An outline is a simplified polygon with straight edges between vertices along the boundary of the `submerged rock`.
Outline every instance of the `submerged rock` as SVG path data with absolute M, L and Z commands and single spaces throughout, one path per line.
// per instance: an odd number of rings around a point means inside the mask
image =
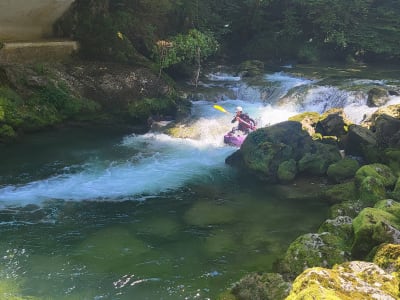
M 235 211 L 234 209 L 227 206 L 221 205 L 217 203 L 209 201 L 203 202 L 197 202 L 185 213 L 184 218 L 185 222 L 190 225 L 201 227 L 207 227 L 211 225 L 220 224 L 224 224 L 233 222 L 236 218 Z

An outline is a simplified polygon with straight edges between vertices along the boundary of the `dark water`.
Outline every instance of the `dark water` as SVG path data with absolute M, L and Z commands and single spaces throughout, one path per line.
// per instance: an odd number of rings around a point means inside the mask
M 306 182 L 288 186 L 269 186 L 248 177 L 242 178 L 231 169 L 219 163 L 176 188 L 154 193 L 147 192 L 139 196 L 83 198 L 39 198 L 54 184 L 62 183 L 66 174 L 73 177 L 77 193 L 88 191 L 78 186 L 87 183 L 78 180 L 82 177 L 82 170 L 93 169 L 93 160 L 98 168 L 130 162 L 139 150 L 120 146 L 124 134 L 116 130 L 80 129 L 74 128 L 38 134 L 26 138 L 26 142 L 0 147 L 2 162 L 0 169 L 0 197 L 2 205 L 0 212 L 0 292 L 5 296 L 31 296 L 35 299 L 213 299 L 250 271 L 271 271 L 274 260 L 285 251 L 290 242 L 301 234 L 315 231 L 326 217 L 327 207 L 316 197 L 321 187 L 316 183 Z M 132 178 L 132 185 L 137 181 L 151 181 L 147 178 Z M 189 172 L 186 167 L 181 173 Z M 14 193 L 19 187 L 24 189 Z

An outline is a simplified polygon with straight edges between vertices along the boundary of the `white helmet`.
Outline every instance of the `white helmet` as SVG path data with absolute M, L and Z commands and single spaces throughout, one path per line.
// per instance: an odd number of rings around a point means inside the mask
M 243 110 L 241 106 L 237 106 L 239 107 L 236 107 L 236 111 L 239 112 L 239 111 L 242 112 L 242 110 Z

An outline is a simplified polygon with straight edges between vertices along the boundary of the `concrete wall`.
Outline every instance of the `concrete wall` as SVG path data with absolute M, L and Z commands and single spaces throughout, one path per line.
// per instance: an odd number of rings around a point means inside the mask
M 52 25 L 70 6 L 75 0 L 0 0 L 0 42 L 15 41 L 30 41 L 50 38 L 52 34 Z

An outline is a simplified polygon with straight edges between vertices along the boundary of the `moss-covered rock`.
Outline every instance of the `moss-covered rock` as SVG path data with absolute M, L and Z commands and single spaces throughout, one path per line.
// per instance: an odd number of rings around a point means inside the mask
M 324 199 L 329 203 L 333 204 L 334 203 L 341 203 L 346 201 L 350 201 L 351 202 L 357 200 L 359 196 L 358 190 L 356 186 L 355 185 L 354 180 L 349 182 L 334 185 L 328 188 L 323 194 Z
M 381 299 L 394 300 L 399 298 L 399 282 L 397 278 L 387 273 L 376 265 L 368 262 L 353 261 L 341 264 L 336 266 L 332 269 L 320 268 L 312 268 L 305 271 L 295 279 L 290 295 L 285 299 L 289 300 L 312 299 L 346 300 L 363 299 Z
M 312 152 L 307 152 L 298 162 L 298 168 L 300 172 L 312 175 L 325 175 L 327 170 L 330 165 L 341 160 L 341 156 L 337 146 L 315 142 L 314 141 Z
M 366 176 L 362 181 L 359 188 L 360 199 L 366 206 L 370 206 L 375 204 L 378 201 L 386 198 L 386 190 L 384 185 L 379 178 L 378 178 L 371 176 Z
M 400 175 L 400 149 L 398 148 L 388 148 L 384 150 L 383 155 L 383 161 L 393 172 L 395 176 L 399 177 Z
M 384 186 L 385 187 L 393 187 L 395 184 L 397 179 L 396 177 L 388 166 L 382 164 L 377 163 L 366 165 L 365 165 L 358 169 L 355 175 L 355 182 L 359 187 L 366 177 L 372 177 L 380 180 L 380 181 Z
M 300 123 L 291 121 L 287 121 L 264 128 L 259 129 L 249 134 L 239 150 L 240 155 L 234 154 L 226 159 L 226 163 L 240 167 L 252 173 L 260 179 L 275 183 L 278 179 L 278 170 L 280 165 L 284 162 L 294 160 L 300 172 L 306 175 L 324 175 L 329 165 L 341 159 L 341 155 L 337 146 L 323 144 L 315 141 L 302 129 Z
M 382 244 L 377 250 L 373 259 L 373 262 L 383 269 L 388 273 L 394 275 L 400 281 L 400 244 Z
M 280 274 L 274 273 L 251 273 L 242 278 L 239 282 L 235 284 L 230 293 L 236 297 L 233 299 L 242 300 L 284 300 L 289 293 L 290 287 L 289 283 L 285 281 Z
M 279 166 L 277 172 L 278 180 L 283 183 L 287 183 L 291 182 L 295 179 L 297 172 L 297 168 L 296 161 L 292 159 L 291 160 L 282 162 Z
M 386 199 L 384 200 L 378 201 L 374 206 L 375 208 L 380 209 L 389 213 L 397 217 L 400 222 L 400 203 L 395 201 L 391 199 Z
M 381 209 L 375 208 L 365 208 L 360 213 L 353 221 L 354 237 L 354 241 L 352 247 L 352 256 L 358 259 L 362 259 L 366 257 L 373 248 L 383 243 L 392 243 L 399 240 L 400 235 L 399 230 L 400 226 L 399 219 L 394 215 Z
M 305 113 L 298 114 L 289 118 L 288 120 L 290 121 L 294 121 L 299 122 L 302 124 L 302 129 L 308 132 L 310 136 L 314 136 L 315 132 L 315 127 L 320 118 L 320 114 L 316 112 L 303 112 Z
M 332 164 L 328 167 L 327 174 L 328 178 L 334 182 L 339 183 L 349 179 L 353 177 L 360 166 L 357 160 L 349 158 L 345 158 L 341 160 L 340 160 L 336 163 Z
M 340 238 L 341 240 L 340 248 L 346 251 L 350 251 L 351 246 L 353 237 L 353 228 L 352 223 L 353 219 L 348 216 L 339 216 L 334 219 L 328 219 L 322 224 L 318 230 L 319 233 L 328 232 Z
M 291 244 L 287 250 L 283 258 L 278 264 L 278 272 L 286 274 L 290 277 L 296 276 L 308 268 L 316 266 L 331 267 L 335 264 L 343 262 L 348 260 L 348 256 L 342 249 L 342 240 L 338 237 L 328 232 L 321 233 L 311 233 L 305 234 L 299 237 L 293 242 Z
M 331 218 L 335 218 L 339 216 L 348 216 L 352 218 L 356 217 L 362 210 L 365 206 L 364 205 L 361 201 L 357 200 L 355 201 L 345 201 L 338 204 L 333 205 L 330 209 L 330 216 Z

